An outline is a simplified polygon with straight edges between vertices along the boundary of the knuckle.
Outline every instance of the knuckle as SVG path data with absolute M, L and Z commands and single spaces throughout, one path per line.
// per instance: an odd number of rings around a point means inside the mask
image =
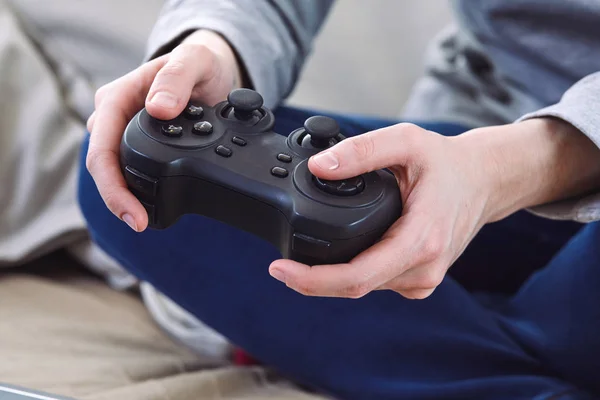
M 370 292 L 370 286 L 366 283 L 357 283 L 349 286 L 344 289 L 343 293 L 344 297 L 355 299 L 359 299 L 365 296 Z
M 446 250 L 446 246 L 444 241 L 436 236 L 431 237 L 426 239 L 422 245 L 420 251 L 421 258 L 421 262 L 426 263 L 434 262 L 441 258 Z
M 86 169 L 93 175 L 95 169 L 98 161 L 98 153 L 97 151 L 89 150 L 89 151 L 86 157 Z
M 318 293 L 317 285 L 315 284 L 314 280 L 309 277 L 305 275 L 300 275 L 302 276 L 288 277 L 286 281 L 287 286 L 293 289 L 303 295 L 308 296 L 316 296 Z
M 423 300 L 431 296 L 433 292 L 433 290 L 428 289 L 425 289 L 421 290 L 414 290 L 403 292 L 401 292 L 401 295 L 408 299 L 415 300 Z
M 287 284 L 299 293 L 305 296 L 316 296 L 317 292 L 314 286 L 310 284 L 306 283 L 304 283 L 292 282 Z
M 423 129 L 412 123 L 404 122 L 397 124 L 398 131 L 402 134 L 408 136 L 412 135 L 419 134 Z
M 352 145 L 352 150 L 354 154 L 358 159 L 363 160 L 367 160 L 373 157 L 375 150 L 375 143 L 373 138 L 370 134 L 366 134 L 356 138 L 356 140 L 351 140 L 350 142 Z
M 119 205 L 118 198 L 118 193 L 113 190 L 107 190 L 103 195 L 102 197 L 108 209 L 116 215 L 118 215 L 117 210 Z
M 171 59 L 161 70 L 159 74 L 164 77 L 182 77 L 185 73 L 186 67 L 184 62 L 180 60 L 176 59 Z
M 102 101 L 105 97 L 109 89 L 109 84 L 102 86 L 96 91 L 94 99 L 96 107 L 97 106 L 99 106 L 102 102 Z
M 429 290 L 433 289 L 437 287 L 442 283 L 444 276 L 435 269 L 427 269 L 423 277 L 418 286 L 422 289 Z
M 184 43 L 177 48 L 177 52 L 184 57 L 190 57 L 196 60 L 214 56 L 212 50 L 204 44 Z

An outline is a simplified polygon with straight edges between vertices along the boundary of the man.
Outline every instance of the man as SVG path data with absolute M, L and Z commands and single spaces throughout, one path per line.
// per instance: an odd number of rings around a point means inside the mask
M 343 132 L 353 137 L 310 159 L 311 172 L 324 179 L 341 179 L 383 167 L 395 172 L 404 206 L 403 215 L 378 243 L 345 265 L 309 266 L 279 259 L 276 250 L 255 238 L 202 217 L 189 216 L 167 232 L 146 232 L 147 216 L 143 207 L 127 189 L 118 167 L 118 145 L 127 121 L 144 106 L 157 118 L 168 119 L 180 114 L 190 98 L 211 104 L 223 99 L 233 87 L 250 86 L 262 93 L 268 106 L 277 108 L 277 132 L 286 134 L 310 113 L 280 106 L 293 87 L 311 44 L 332 3 L 328 1 L 226 1 L 190 0 L 168 2 L 150 40 L 149 62 L 98 91 L 95 114 L 88 123 L 91 134 L 86 163 L 91 175 L 83 174 L 80 186 L 82 207 L 96 241 L 127 268 L 255 356 L 310 387 L 342 398 L 479 399 L 585 398 L 600 394 L 597 378 L 600 351 L 598 302 L 599 267 L 598 189 L 600 180 L 600 123 L 597 96 L 600 91 L 600 5 L 585 0 L 454 1 L 461 27 L 437 42 L 425 74 L 407 107 L 406 117 L 420 125 L 340 117 Z M 490 294 L 491 282 L 469 280 L 483 263 L 513 275 L 525 256 L 530 271 L 542 268 L 524 282 L 509 278 L 493 290 L 505 294 L 499 299 L 476 294 L 483 288 Z M 580 231 L 527 218 L 525 208 L 545 217 L 590 223 Z M 502 256 L 495 259 L 482 257 L 488 250 Z

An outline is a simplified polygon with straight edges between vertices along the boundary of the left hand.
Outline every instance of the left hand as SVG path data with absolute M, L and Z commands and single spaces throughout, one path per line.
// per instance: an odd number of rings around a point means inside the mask
M 310 159 L 308 168 L 318 177 L 333 180 L 344 179 L 387 167 L 394 173 L 398 182 L 403 204 L 402 215 L 377 243 L 346 264 L 309 266 L 289 260 L 278 260 L 272 263 L 269 270 L 271 275 L 299 293 L 310 296 L 359 298 L 375 290 L 393 290 L 410 299 L 423 299 L 429 297 L 443 280 L 448 270 L 484 224 L 499 220 L 521 209 L 575 196 L 600 188 L 600 150 L 584 135 L 568 123 L 554 119 L 534 119 L 516 124 L 476 129 L 455 137 L 446 137 L 410 124 L 400 124 L 347 139 Z

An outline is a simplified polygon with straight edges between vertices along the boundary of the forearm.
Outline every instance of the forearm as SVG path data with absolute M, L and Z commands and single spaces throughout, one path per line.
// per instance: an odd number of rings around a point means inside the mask
M 457 138 L 457 142 L 465 148 L 465 154 L 473 154 L 477 161 L 474 167 L 479 166 L 482 184 L 489 193 L 486 213 L 490 222 L 501 219 L 519 210 L 585 195 L 600 189 L 600 149 L 585 135 L 571 125 L 561 120 L 552 118 L 537 118 L 510 125 L 477 129 Z

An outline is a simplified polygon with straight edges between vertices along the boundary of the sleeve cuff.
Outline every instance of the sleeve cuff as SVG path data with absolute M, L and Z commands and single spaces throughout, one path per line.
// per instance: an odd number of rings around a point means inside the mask
M 589 138 L 594 144 L 600 148 L 600 102 L 600 72 L 588 76 L 577 83 L 567 91 L 559 103 L 526 115 L 519 119 L 518 122 L 536 118 L 558 118 L 572 125 Z M 538 206 L 528 209 L 532 213 L 549 219 L 572 220 L 584 223 L 594 222 L 600 220 L 600 193 L 595 193 L 590 195 L 572 199 Z

